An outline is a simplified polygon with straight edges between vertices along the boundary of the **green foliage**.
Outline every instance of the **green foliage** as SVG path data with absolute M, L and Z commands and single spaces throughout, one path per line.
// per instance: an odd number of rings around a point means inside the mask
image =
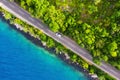
M 77 60 L 77 55 L 74 54 L 71 59 L 74 61 L 72 62 L 76 62 Z
M 88 69 L 89 66 L 88 63 L 84 63 L 83 66 L 83 68 Z
M 100 65 L 100 60 L 101 62 L 100 58 L 97 57 L 92 60 L 97 64 Z
M 103 56 L 103 60 L 107 62 L 108 60 L 108 56 L 104 55 Z
M 5 18 L 7 19 L 11 19 L 12 18 L 11 14 L 5 14 Z
M 82 47 L 85 48 L 90 51 L 93 57 L 94 62 L 98 64 L 100 64 L 100 61 L 103 60 L 110 63 L 111 64 L 117 68 L 120 69 L 120 62 L 119 64 L 120 58 L 120 1 L 118 0 L 89 0 L 91 1 L 85 0 L 57 0 L 53 1 L 49 0 L 14 0 L 18 3 L 25 9 L 30 12 L 31 15 L 36 18 L 40 19 L 49 26 L 50 29 L 55 32 L 60 32 L 65 35 L 68 36 L 74 40 Z M 40 31 L 37 30 L 32 27 L 30 27 L 16 18 L 17 19 L 13 20 L 14 19 L 12 15 L 8 14 L 5 15 L 6 19 L 9 19 L 14 22 L 25 26 L 24 27 L 25 32 L 28 32 L 35 35 L 37 37 L 38 37 L 48 45 L 48 47 L 53 47 L 57 46 L 56 48 L 57 52 L 62 51 L 68 52 L 65 47 L 64 47 L 59 44 L 55 44 L 56 42 L 44 34 Z M 78 57 L 76 55 L 70 54 L 72 59 L 74 62 L 78 61 L 84 68 L 88 69 L 91 67 Z M 111 80 L 107 78 L 109 77 L 98 75 L 101 76 L 100 79 L 101 80 Z M 92 74 L 93 73 L 97 71 L 93 68 L 91 70 L 90 68 Z M 112 62 L 113 58 L 115 60 Z M 3 11 L 6 13 L 8 12 Z
M 109 52 L 112 52 L 116 50 L 117 48 L 117 43 L 114 41 L 108 45 L 108 48 Z
M 49 47 L 54 47 L 55 45 L 54 41 L 52 40 L 54 39 L 48 39 L 47 42 L 48 47 L 51 48 Z
M 111 56 L 113 57 L 117 57 L 117 52 L 110 52 Z

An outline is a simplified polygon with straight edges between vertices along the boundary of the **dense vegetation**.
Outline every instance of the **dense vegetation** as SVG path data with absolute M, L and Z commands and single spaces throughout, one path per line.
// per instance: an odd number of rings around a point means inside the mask
M 29 11 L 33 16 L 39 19 L 42 19 L 49 27 L 52 31 L 56 32 L 60 32 L 68 36 L 76 41 L 81 47 L 85 48 L 90 51 L 92 56 L 93 56 L 95 62 L 98 63 L 99 63 L 99 61 L 103 60 L 111 64 L 117 68 L 118 69 L 120 69 L 120 0 L 89 0 L 91 1 L 85 0 L 58 0 L 54 1 L 48 0 L 14 0 L 16 1 L 25 9 Z M 50 47 L 56 47 L 57 52 L 58 51 L 62 51 L 69 54 L 71 58 L 74 62 L 79 62 L 83 67 L 87 69 L 92 73 L 97 73 L 99 76 L 100 80 L 113 80 L 106 75 L 102 75 L 104 74 L 103 72 L 99 73 L 98 72 L 96 68 L 90 65 L 74 54 L 58 43 L 56 42 L 52 39 L 44 34 L 40 31 L 36 29 L 31 26 L 29 26 L 25 23 L 21 21 L 13 16 L 9 14 L 7 14 L 6 17 L 7 18 L 16 23 L 20 24 L 25 27 L 24 29 L 27 33 L 29 30 L 29 33 L 34 34 L 35 37 L 38 37 Z
M 90 0 L 92 1 L 84 0 L 58 0 L 54 1 L 48 0 L 16 0 L 23 8 L 27 10 L 35 17 L 39 19 L 42 19 L 45 23 L 49 25 L 50 29 L 55 32 L 60 32 L 70 37 L 76 41 L 80 46 L 85 48 L 91 52 L 91 54 L 94 58 L 96 61 L 96 59 L 100 61 L 103 60 L 110 63 L 117 68 L 120 69 L 120 26 L 120 0 Z

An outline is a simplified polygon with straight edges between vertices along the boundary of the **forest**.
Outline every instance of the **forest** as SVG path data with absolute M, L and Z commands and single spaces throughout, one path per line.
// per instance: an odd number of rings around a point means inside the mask
M 115 67 L 120 70 L 120 0 L 53 0 L 55 1 L 47 0 L 16 0 L 14 1 L 20 5 L 20 6 L 26 10 L 34 17 L 41 20 L 46 24 L 48 25 L 51 30 L 55 32 L 59 32 L 71 38 L 83 48 L 87 49 L 89 51 L 93 58 L 94 62 L 100 65 L 100 61 L 104 61 L 109 63 Z M 56 47 L 56 51 L 61 51 L 70 55 L 71 59 L 75 62 L 79 62 L 85 69 L 89 70 L 90 73 L 94 73 L 98 74 L 99 78 L 101 80 L 112 80 L 112 78 L 103 72 L 99 70 L 100 72 L 98 73 L 98 69 L 86 62 L 69 50 L 60 44 L 56 42 L 51 38 L 47 36 L 37 29 L 33 27 L 28 25 L 17 18 L 16 18 L 10 14 L 7 14 L 6 17 L 7 19 L 11 19 L 11 23 L 15 22 L 25 27 L 23 31 L 29 32 L 35 36 L 35 37 L 39 37 L 42 41 L 46 43 L 49 48 Z M 7 13 L 6 11 L 3 12 Z
M 49 27 L 52 31 L 56 32 L 60 32 L 63 34 L 68 36 L 76 41 L 81 47 L 85 48 L 90 51 L 95 60 L 97 59 L 99 61 L 103 60 L 110 63 L 116 67 L 116 68 L 120 69 L 120 60 L 120 1 L 118 0 L 107 0 L 109 1 L 103 0 L 90 0 L 92 1 L 84 0 L 62 0 L 64 1 L 58 0 L 54 1 L 46 0 L 16 0 L 23 8 L 27 10 L 35 17 L 39 19 L 42 19 Z

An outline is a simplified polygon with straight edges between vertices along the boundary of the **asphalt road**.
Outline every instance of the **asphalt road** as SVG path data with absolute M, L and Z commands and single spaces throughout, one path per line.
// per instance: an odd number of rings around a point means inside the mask
M 1 7 L 11 13 L 15 16 L 22 20 L 23 21 L 29 24 L 30 25 L 31 25 L 37 28 L 42 31 L 47 35 L 63 45 L 78 55 L 88 62 L 92 64 L 98 68 L 102 70 L 107 73 L 113 77 L 118 80 L 120 80 L 120 71 L 116 69 L 110 65 L 104 62 L 103 63 L 102 61 L 100 66 L 96 64 L 92 61 L 92 57 L 89 53 L 89 52 L 82 48 L 74 42 L 74 41 L 67 37 L 63 35 L 62 37 L 55 36 L 57 35 L 53 32 L 44 24 L 39 20 L 34 18 L 26 11 L 20 7 L 16 4 L 12 2 L 9 2 L 9 0 L 0 0 L 0 7 Z

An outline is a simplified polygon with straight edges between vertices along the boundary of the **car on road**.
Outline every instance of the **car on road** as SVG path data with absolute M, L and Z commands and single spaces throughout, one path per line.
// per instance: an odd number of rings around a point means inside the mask
M 62 37 L 62 34 L 58 32 L 56 32 L 55 35 L 59 37 Z

